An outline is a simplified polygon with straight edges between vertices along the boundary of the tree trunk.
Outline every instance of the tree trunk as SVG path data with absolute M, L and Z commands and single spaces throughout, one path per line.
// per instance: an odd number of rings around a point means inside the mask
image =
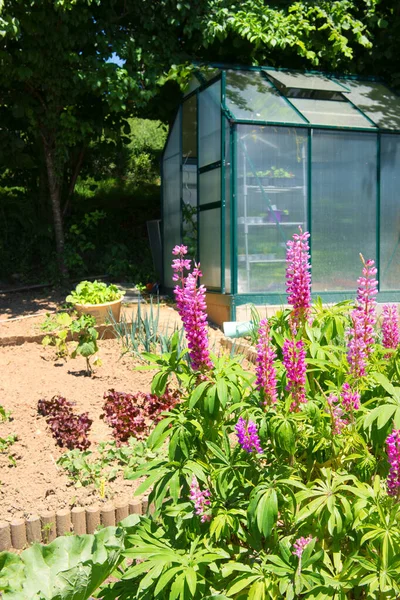
M 81 170 L 86 148 L 87 147 L 83 146 L 80 151 L 70 180 L 67 198 L 62 212 L 63 220 L 67 216 L 70 204 L 70 201 L 74 192 L 75 187 L 77 179 Z
M 49 188 L 49 193 L 52 207 L 53 217 L 53 222 L 55 235 L 57 254 L 57 260 L 60 274 L 63 280 L 68 280 L 68 271 L 65 263 L 64 244 L 64 235 L 62 214 L 61 207 L 61 192 L 60 179 L 55 165 L 53 145 L 49 143 L 47 139 L 42 135 Z

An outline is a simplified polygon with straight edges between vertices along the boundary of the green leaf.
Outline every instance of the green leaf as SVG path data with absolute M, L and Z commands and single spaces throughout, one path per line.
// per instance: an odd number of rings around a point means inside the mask
M 228 466 L 230 465 L 230 464 L 228 460 L 222 451 L 215 443 L 207 441 L 206 443 L 208 447 L 215 456 L 224 464 Z
M 222 407 L 225 407 L 227 403 L 228 399 L 228 388 L 226 382 L 222 379 L 218 379 L 217 384 L 217 390 L 218 398 L 220 402 Z
M 182 570 L 182 566 L 177 566 L 179 567 L 174 567 L 169 569 L 161 575 L 161 576 L 158 581 L 154 591 L 154 597 L 157 597 L 163 590 L 166 586 L 177 573 Z
M 58 538 L 47 546 L 36 544 L 11 560 L 4 559 L 2 554 L 0 561 L 2 582 L 8 579 L 10 584 L 2 593 L 3 600 L 48 600 L 87 600 L 111 573 L 122 559 L 122 552 L 124 548 L 125 534 L 123 528 L 107 527 L 92 535 L 72 536 Z
M 261 577 L 258 575 L 242 575 L 236 578 L 231 586 L 227 591 L 227 596 L 233 596 L 244 589 L 250 586 L 250 585 Z
M 192 409 L 202 397 L 204 394 L 207 388 L 210 384 L 208 381 L 204 381 L 199 384 L 195 389 L 191 395 L 189 403 L 189 408 Z
M 193 597 L 196 593 L 197 581 L 197 577 L 196 573 L 192 567 L 190 567 L 185 570 L 185 577 L 190 591 Z
M 151 387 L 151 392 L 160 396 L 164 394 L 168 381 L 169 373 L 167 372 L 161 371 L 155 375 L 152 382 Z
M 142 494 L 150 488 L 156 481 L 162 477 L 164 473 L 163 471 L 159 471 L 157 470 L 148 477 L 145 481 L 141 483 L 137 489 L 136 488 L 134 496 L 135 495 L 137 496 Z
M 83 357 L 87 357 L 91 356 L 97 352 L 97 348 L 94 342 L 86 342 L 79 344 L 75 351 Z
M 375 372 L 374 371 L 371 375 L 389 394 L 395 398 L 400 401 L 400 390 L 395 388 L 391 383 L 386 376 L 381 373 Z
M 256 513 L 256 520 L 258 529 L 265 537 L 269 537 L 276 522 L 278 514 L 278 504 L 277 495 L 275 489 L 270 488 L 262 495 L 258 503 Z

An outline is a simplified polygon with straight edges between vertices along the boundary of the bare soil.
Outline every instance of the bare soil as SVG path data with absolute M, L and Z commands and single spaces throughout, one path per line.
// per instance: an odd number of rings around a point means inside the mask
M 151 371 L 137 371 L 138 361 L 127 355 L 121 356 L 121 347 L 118 340 L 108 339 L 99 341 L 102 366 L 97 368 L 93 377 L 88 377 L 84 375 L 85 361 L 81 356 L 74 360 L 56 360 L 53 347 L 44 347 L 37 343 L 27 343 L 17 346 L 0 346 L 0 405 L 12 413 L 12 421 L 0 423 L 0 438 L 15 433 L 19 439 L 4 453 L 0 453 L 0 520 L 8 521 L 18 517 L 26 518 L 43 510 L 57 510 L 61 508 L 99 504 L 108 500 L 120 501 L 131 498 L 137 483 L 124 480 L 121 473 L 114 482 L 107 482 L 107 496 L 103 501 L 94 485 L 78 488 L 73 485 L 61 467 L 57 464 L 57 460 L 65 450 L 59 447 L 51 434 L 44 417 L 40 417 L 37 412 L 38 399 L 60 395 L 75 403 L 76 413 L 87 412 L 93 421 L 90 434 L 91 445 L 90 450 L 95 450 L 98 443 L 112 439 L 111 430 L 101 418 L 104 393 L 110 389 L 132 393 L 149 391 L 153 374 Z M 36 335 L 40 330 L 40 325 L 46 312 L 56 310 L 60 297 L 55 294 L 50 295 L 28 294 L 0 295 L 0 339 L 17 335 Z M 180 323 L 178 313 L 171 307 L 161 307 L 160 321 L 172 327 L 174 323 Z M 211 330 L 212 337 L 217 343 L 222 334 L 216 330 Z M 135 307 L 125 307 L 125 311 L 133 311 Z

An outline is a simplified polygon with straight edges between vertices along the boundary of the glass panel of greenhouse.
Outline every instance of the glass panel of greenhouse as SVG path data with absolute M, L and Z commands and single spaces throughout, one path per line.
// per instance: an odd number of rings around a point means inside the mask
M 201 263 L 202 282 L 208 289 L 207 304 L 229 308 L 229 319 L 235 319 L 235 307 L 246 304 L 285 304 L 285 244 L 300 228 L 311 233 L 312 294 L 327 301 L 354 297 L 360 270 L 359 255 L 375 260 L 378 268 L 379 288 L 378 301 L 400 301 L 400 202 L 397 195 L 400 183 L 400 98 L 380 81 L 264 68 L 211 65 L 205 73 L 199 68 L 186 92 L 173 124 L 162 158 L 164 287 L 171 290 L 171 250 L 175 244 L 185 243 L 190 257 Z

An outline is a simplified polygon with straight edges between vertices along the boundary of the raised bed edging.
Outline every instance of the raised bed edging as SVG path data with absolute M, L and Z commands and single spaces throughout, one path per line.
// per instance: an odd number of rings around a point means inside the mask
M 10 522 L 0 522 L 0 551 L 17 550 L 22 550 L 31 544 L 37 542 L 46 544 L 61 536 L 73 533 L 78 535 L 85 534 L 92 534 L 100 526 L 114 526 L 131 514 L 146 514 L 148 510 L 148 499 L 144 497 L 140 499 L 135 498 L 123 503 L 108 503 L 101 506 L 75 507 L 71 509 L 61 509 L 57 511 L 44 511 L 37 515 L 33 515 L 26 519 L 15 519 Z
M 8 336 L 0 338 L 0 347 L 3 346 L 21 345 L 25 343 L 41 343 L 46 334 L 47 333 L 41 333 L 36 335 L 28 336 Z M 115 331 L 112 324 L 107 325 L 99 325 L 94 327 L 98 331 L 100 339 L 111 339 L 116 337 Z M 73 341 L 73 337 L 69 331 L 66 341 Z M 131 325 L 131 323 L 127 323 L 127 327 Z

